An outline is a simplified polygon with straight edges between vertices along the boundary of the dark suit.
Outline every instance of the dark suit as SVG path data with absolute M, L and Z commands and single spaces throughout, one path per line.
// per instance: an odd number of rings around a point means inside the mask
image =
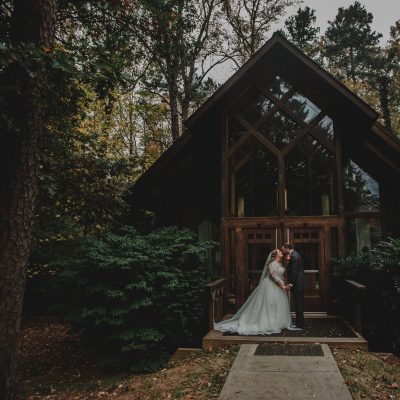
M 291 291 L 294 301 L 295 310 L 296 316 L 296 326 L 302 327 L 304 324 L 303 306 L 304 300 L 304 266 L 303 261 L 300 255 L 297 251 L 293 250 L 290 256 L 290 259 L 287 266 L 287 272 L 288 280 L 293 286 Z

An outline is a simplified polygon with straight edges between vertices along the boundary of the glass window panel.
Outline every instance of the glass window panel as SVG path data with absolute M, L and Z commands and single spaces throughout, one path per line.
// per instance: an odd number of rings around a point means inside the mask
M 272 102 L 264 96 L 260 94 L 258 94 L 255 99 L 255 100 L 251 102 L 249 106 L 241 113 L 242 117 L 247 120 L 250 124 L 254 124 L 257 121 L 267 112 L 274 106 L 274 103 Z
M 337 213 L 336 207 L 337 203 L 336 166 L 335 156 L 311 136 L 307 135 L 285 158 L 285 178 L 288 202 L 287 207 L 287 211 L 288 215 L 331 215 Z
M 277 75 L 272 82 L 268 87 L 268 91 L 275 97 L 278 99 L 280 99 L 290 90 L 291 86 L 291 85 L 286 82 L 281 78 Z
M 320 285 L 319 274 L 319 260 L 320 248 L 319 243 L 295 243 L 296 252 L 297 250 L 301 255 L 304 263 L 305 269 L 304 284 L 305 288 L 304 293 L 305 296 L 319 296 Z
M 349 253 L 353 253 L 358 252 L 358 253 L 369 252 L 371 248 L 377 245 L 382 239 L 382 235 L 381 218 L 354 218 L 348 220 L 347 229 L 347 242 Z
M 345 210 L 351 212 L 357 212 L 380 211 L 379 184 L 366 172 L 357 165 L 353 161 L 349 160 L 344 170 L 344 190 Z
M 268 151 L 255 140 L 252 139 L 247 142 L 251 145 L 246 161 L 241 163 L 237 171 L 234 171 L 234 165 L 230 165 L 230 179 L 229 179 L 231 202 L 230 201 L 231 214 L 239 217 L 258 216 L 271 216 L 277 214 L 277 193 L 278 171 L 278 162 L 276 157 Z
M 287 104 L 293 113 L 294 113 L 299 117 L 305 122 L 308 123 L 312 121 L 315 117 L 315 116 L 319 114 L 321 110 L 313 103 L 306 97 L 299 93 L 295 93 L 293 96 L 288 99 Z
M 291 118 L 281 111 L 277 111 L 268 121 L 264 127 L 260 129 L 260 133 L 276 147 L 280 149 L 284 148 L 302 129 L 300 125 L 293 121 Z
M 313 130 L 325 137 L 329 142 L 334 143 L 334 136 L 333 121 L 330 117 L 326 116 L 318 123 L 318 125 Z

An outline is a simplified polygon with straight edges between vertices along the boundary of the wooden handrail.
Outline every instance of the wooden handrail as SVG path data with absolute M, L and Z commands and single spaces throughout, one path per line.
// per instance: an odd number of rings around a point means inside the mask
M 213 290 L 218 287 L 225 285 L 226 278 L 220 278 L 212 282 L 205 285 L 205 286 L 211 290 Z
M 367 289 L 365 288 L 367 287 L 355 281 L 351 280 L 345 280 L 348 284 L 354 287 L 354 289 L 359 290 Z
M 212 330 L 214 323 L 220 321 L 223 317 L 223 313 L 225 285 L 226 279 L 224 278 L 220 278 L 204 286 L 209 289 L 210 296 L 209 309 L 209 329 Z

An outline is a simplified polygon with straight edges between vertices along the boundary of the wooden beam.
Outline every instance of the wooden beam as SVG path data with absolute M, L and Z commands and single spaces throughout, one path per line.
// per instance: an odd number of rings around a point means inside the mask
M 380 211 L 371 211 L 369 212 L 345 212 L 344 214 L 346 218 L 366 218 L 370 217 L 377 218 L 381 218 L 382 216 L 382 212 Z
M 330 143 L 325 137 L 317 132 L 312 128 L 307 131 L 311 134 L 310 135 L 314 137 L 317 141 L 323 145 L 329 150 L 330 150 L 332 154 L 336 154 L 336 150 L 335 146 Z
M 285 157 L 308 133 L 308 129 L 304 129 L 299 133 L 291 140 L 289 144 L 282 149 L 282 153 Z
M 278 149 L 274 146 L 266 139 L 264 137 L 261 133 L 254 128 L 244 119 L 238 114 L 234 112 L 234 116 L 237 120 L 244 128 L 261 142 L 268 150 L 277 156 L 279 156 L 280 153 Z
M 288 100 L 292 95 L 296 93 L 296 89 L 293 87 L 285 94 L 281 100 L 277 102 L 274 108 L 274 113 L 276 107 L 283 111 L 286 114 L 299 125 L 303 128 L 303 131 L 298 134 L 282 151 L 286 154 L 305 136 L 305 133 L 309 133 L 317 140 L 326 147 L 334 154 L 335 152 L 334 146 L 324 137 L 317 132 L 312 131 L 327 113 L 320 111 L 318 114 L 309 124 L 305 122 L 294 113 L 290 109 L 286 104 L 286 100 Z M 263 87 L 260 84 L 258 87 L 263 93 L 267 97 L 271 100 L 275 98 Z M 258 128 L 262 124 L 258 122 L 263 122 L 268 118 L 263 118 L 254 125 Z M 298 139 L 298 135 L 302 135 L 300 139 Z M 264 116 L 266 117 L 268 113 Z
M 235 171 L 229 174 L 230 184 L 230 189 L 231 187 L 230 194 L 230 211 L 232 215 L 236 215 L 236 178 L 235 174 L 236 170 Z
M 338 248 L 339 256 L 343 256 L 347 253 L 346 244 L 346 222 L 344 204 L 344 191 L 343 170 L 342 147 L 342 131 L 334 128 L 336 157 L 336 166 L 337 188 L 338 210 L 340 221 L 338 228 Z
M 273 107 L 253 125 L 257 129 L 265 123 L 274 113 L 280 109 L 285 108 L 285 103 L 296 91 L 297 90 L 293 87 L 287 92 L 284 95 L 281 99 L 277 99 L 266 89 L 261 85 L 257 83 L 257 87 L 260 92 L 272 102 L 274 103 L 274 107 Z
M 222 154 L 221 161 L 221 216 L 224 217 L 227 215 L 228 207 L 228 173 L 229 175 L 228 167 L 228 163 L 226 160 L 226 155 L 228 147 L 228 143 L 229 119 L 227 109 L 226 107 L 222 115 L 222 131 L 221 150 Z
M 229 294 L 231 285 L 230 280 L 230 271 L 229 269 L 231 265 L 230 254 L 231 252 L 230 233 L 225 224 L 223 220 L 221 222 L 221 243 L 222 245 L 221 250 L 222 260 L 221 265 L 223 269 L 223 276 L 226 280 L 225 297 Z
M 299 125 L 307 132 L 309 133 L 317 140 L 326 147 L 334 154 L 335 152 L 334 146 L 324 137 L 317 132 L 314 132 L 313 130 L 324 116 L 327 114 L 321 110 L 315 118 L 309 123 L 307 123 L 300 118 L 287 106 L 286 101 L 292 95 L 296 93 L 296 89 L 294 87 L 290 90 L 289 90 L 277 104 L 280 109 Z M 259 85 L 259 89 L 263 91 L 263 94 L 267 96 L 272 101 L 273 97 L 266 89 Z M 290 148 L 286 153 L 292 149 Z
M 286 191 L 285 182 L 285 170 L 284 157 L 281 153 L 278 156 L 278 216 L 282 219 L 285 215 L 286 210 L 285 204 L 286 200 L 285 197 L 285 189 Z
M 276 216 L 270 217 L 246 217 L 242 218 L 234 217 L 228 217 L 224 218 L 224 224 L 230 228 L 243 227 L 250 228 L 257 228 L 257 226 L 265 227 L 276 226 L 281 223 L 285 225 L 285 227 L 300 227 L 304 228 L 311 227 L 321 227 L 325 226 L 336 227 L 342 224 L 343 220 L 338 216 L 305 216 L 291 217 L 285 216 L 283 219 Z
M 286 105 L 286 101 L 293 95 L 297 92 L 297 88 L 293 87 L 277 102 L 278 107 L 292 119 L 299 125 L 303 128 L 307 128 L 309 124 L 308 124 L 300 118 Z M 263 93 L 269 100 L 274 101 L 273 98 L 274 99 L 273 95 L 267 90 L 261 86 L 259 88 Z
M 225 160 L 229 159 L 251 136 L 252 135 L 248 132 L 246 132 L 246 134 L 239 139 L 229 150 L 225 156 Z
M 344 189 L 343 172 L 342 149 L 342 143 L 341 138 L 342 132 L 339 130 L 334 130 L 335 136 L 335 141 L 336 169 L 337 183 L 338 205 L 338 213 L 341 218 L 344 218 Z

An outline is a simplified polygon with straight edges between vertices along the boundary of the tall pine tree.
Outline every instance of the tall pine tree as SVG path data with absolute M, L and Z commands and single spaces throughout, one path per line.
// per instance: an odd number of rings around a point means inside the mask
M 388 130 L 394 133 L 398 130 L 399 107 L 398 98 L 399 94 L 398 79 L 400 75 L 400 20 L 395 25 L 391 27 L 390 39 L 386 46 L 374 57 L 371 70 L 368 74 L 368 78 L 372 84 L 374 88 L 378 91 L 379 103 L 381 111 L 383 123 Z
M 285 27 L 287 31 L 286 35 L 290 41 L 304 52 L 310 56 L 315 56 L 318 50 L 318 45 L 317 41 L 320 28 L 315 26 L 316 20 L 315 10 L 307 6 L 304 8 L 299 8 L 296 14 L 288 18 L 285 22 Z
M 347 8 L 340 7 L 334 20 L 330 22 L 325 34 L 325 46 L 324 53 L 329 69 L 341 78 L 356 83 L 365 77 L 378 50 L 379 39 L 382 35 L 372 30 L 371 26 L 373 19 L 373 15 L 369 12 L 357 1 Z

